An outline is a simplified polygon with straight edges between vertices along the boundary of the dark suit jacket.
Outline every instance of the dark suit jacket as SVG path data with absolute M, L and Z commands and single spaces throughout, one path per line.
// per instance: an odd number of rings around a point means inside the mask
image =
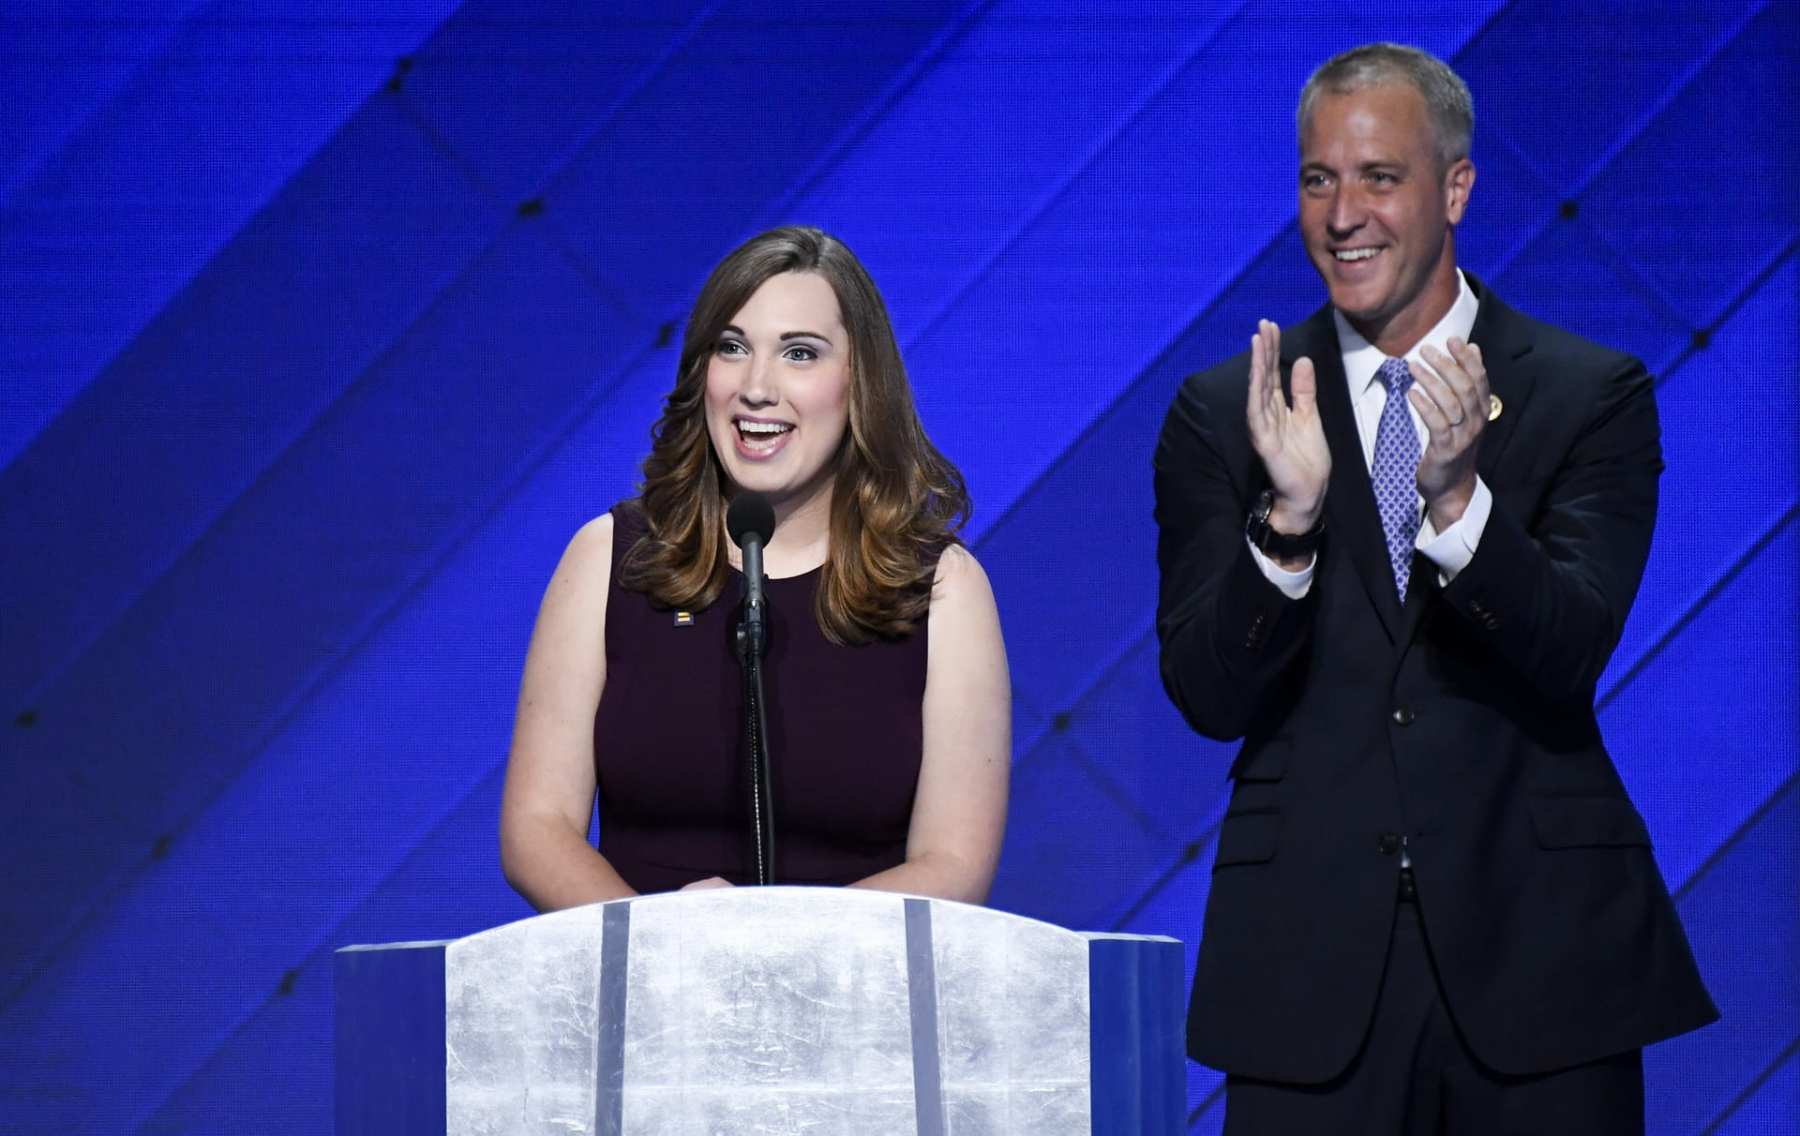
M 1349 1065 L 1371 1020 L 1394 915 L 1400 836 L 1407 838 L 1428 938 L 1452 1015 L 1478 1058 L 1500 1073 L 1542 1072 L 1642 1046 L 1716 1019 L 1636 811 L 1603 744 L 1593 709 L 1596 682 L 1618 640 L 1649 552 L 1662 461 L 1652 382 L 1641 363 L 1514 312 L 1471 278 L 1480 303 L 1473 331 L 1503 410 L 1481 435 L 1478 468 L 1495 501 L 1473 561 L 1445 588 L 1429 560 L 1416 556 L 1406 608 L 1397 602 L 1329 307 L 1282 335 L 1283 375 L 1304 354 L 1316 364 L 1321 417 L 1332 454 L 1325 534 L 1308 595 L 1292 602 L 1265 579 L 1244 542 L 1244 517 L 1267 480 L 1245 429 L 1247 355 L 1186 379 L 1167 417 L 1154 460 L 1161 582 L 1158 625 L 1164 686 L 1192 726 L 1207 737 L 1246 740 L 1233 765 L 1190 1006 L 1188 1050 L 1196 1060 L 1235 1073 L 1290 1082 L 1324 1082 Z

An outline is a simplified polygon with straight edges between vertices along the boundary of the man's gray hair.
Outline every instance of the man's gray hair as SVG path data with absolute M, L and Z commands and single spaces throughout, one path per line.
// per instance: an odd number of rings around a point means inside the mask
M 1434 55 L 1413 47 L 1386 42 L 1362 45 L 1333 57 L 1315 71 L 1302 89 L 1296 116 L 1297 130 L 1302 134 L 1317 98 L 1323 94 L 1345 94 L 1371 87 L 1396 83 L 1408 83 L 1422 95 L 1433 130 L 1433 141 L 1441 172 L 1453 163 L 1470 155 L 1474 118 L 1472 100 L 1467 84 L 1446 64 Z

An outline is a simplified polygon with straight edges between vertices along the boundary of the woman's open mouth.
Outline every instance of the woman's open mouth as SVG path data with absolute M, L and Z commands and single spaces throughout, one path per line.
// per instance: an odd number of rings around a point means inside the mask
M 752 460 L 769 458 L 783 448 L 794 429 L 794 424 L 775 420 L 771 420 L 737 417 L 732 420 L 739 453 Z

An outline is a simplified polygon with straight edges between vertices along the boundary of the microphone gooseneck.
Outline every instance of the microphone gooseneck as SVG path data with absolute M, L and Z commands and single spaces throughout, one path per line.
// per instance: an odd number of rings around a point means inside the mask
M 744 588 L 744 616 L 736 631 L 737 654 L 743 673 L 743 735 L 747 750 L 751 852 L 756 882 L 761 885 L 773 884 L 775 849 L 773 806 L 762 663 L 767 644 L 766 609 L 762 555 L 764 546 L 772 536 L 776 521 L 772 505 L 759 493 L 741 492 L 731 500 L 726 519 L 727 532 L 741 551 Z

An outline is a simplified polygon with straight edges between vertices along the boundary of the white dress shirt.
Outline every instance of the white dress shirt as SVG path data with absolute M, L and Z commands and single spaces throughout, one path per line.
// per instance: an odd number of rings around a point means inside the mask
M 1361 336 L 1337 310 L 1332 311 L 1342 355 L 1342 362 L 1366 468 L 1372 465 L 1378 427 L 1388 392 L 1376 373 L 1387 357 Z M 1440 585 L 1447 585 L 1472 559 L 1492 508 L 1491 491 L 1477 475 L 1475 488 L 1462 518 L 1438 534 L 1420 498 L 1421 522 L 1414 547 L 1438 567 Z M 1475 321 L 1478 301 L 1458 269 L 1459 294 L 1446 315 L 1405 355 L 1407 360 L 1426 367 L 1421 352 L 1427 344 L 1448 355 L 1447 341 L 1454 336 L 1467 341 Z M 1299 599 L 1309 591 L 1316 565 L 1316 556 L 1298 571 L 1288 572 L 1251 545 L 1251 552 L 1265 576 L 1290 598 Z M 1423 451 L 1428 444 L 1428 431 L 1417 409 L 1409 404 L 1408 410 Z

